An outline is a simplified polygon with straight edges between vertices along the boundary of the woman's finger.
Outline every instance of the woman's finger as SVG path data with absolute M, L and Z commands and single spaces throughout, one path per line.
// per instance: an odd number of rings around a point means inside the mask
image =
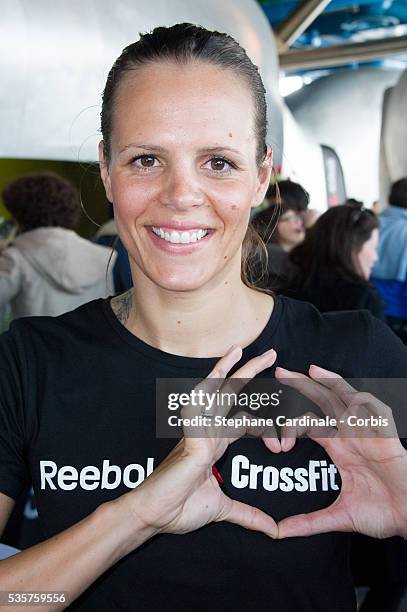
M 316 423 L 322 417 L 318 417 L 314 412 L 310 411 L 296 417 L 297 421 L 291 425 L 285 425 L 280 428 L 281 444 L 281 450 L 286 453 L 294 447 L 296 439 L 302 437 L 308 436 L 312 439 L 317 438 L 331 438 L 336 436 L 338 432 L 337 428 L 327 425 L 317 425 Z
M 278 538 L 278 527 L 275 521 L 270 516 L 259 509 L 241 502 L 228 498 L 227 510 L 220 515 L 216 520 L 216 522 L 224 521 L 232 523 L 253 531 L 258 531 L 263 533 L 272 538 Z
M 238 393 L 259 373 L 267 369 L 273 365 L 277 357 L 276 351 L 273 348 L 250 360 L 236 371 L 231 376 L 227 378 L 222 387 L 222 393 Z
M 281 445 L 274 425 L 261 424 L 256 418 L 244 411 L 240 411 L 232 417 L 232 425 L 224 429 L 224 433 L 221 437 L 227 437 L 230 443 L 234 442 L 245 435 L 262 438 L 267 448 L 275 453 L 281 453 Z
M 264 353 L 250 360 L 233 374 L 224 380 L 222 385 L 219 385 L 220 395 L 220 400 L 210 413 L 224 416 L 228 414 L 233 406 L 227 400 L 228 397 L 236 397 L 245 386 L 259 373 L 272 366 L 275 361 L 277 356 L 274 349 L 270 349 Z
M 207 377 L 200 381 L 193 389 L 196 394 L 202 393 L 202 397 L 206 397 L 209 395 L 215 395 L 220 389 L 228 373 L 241 358 L 242 354 L 242 350 L 240 346 L 232 345 L 225 355 L 217 362 Z M 182 407 L 180 414 L 183 419 L 189 419 L 195 416 L 203 416 L 217 413 L 215 404 L 214 406 L 215 410 L 211 411 L 211 407 L 204 403 L 196 405 L 190 403 Z M 197 431 L 195 436 L 199 437 Z
M 284 384 L 291 387 L 309 399 L 322 410 L 325 415 L 336 418 L 338 420 L 343 413 L 346 407 L 344 403 L 332 392 L 327 388 L 302 373 L 290 371 L 280 367 L 276 367 L 276 378 Z
M 305 537 L 334 531 L 345 532 L 353 531 L 352 524 L 347 514 L 341 510 L 340 496 L 333 504 L 327 508 L 307 514 L 301 514 L 289 517 L 284 519 L 278 523 L 278 538 L 281 539 L 289 537 Z
M 318 381 L 322 385 L 334 392 L 347 406 L 353 394 L 357 393 L 357 390 L 338 374 L 320 367 L 313 364 L 309 369 L 309 374 L 311 378 Z
M 272 366 L 275 362 L 277 355 L 275 349 L 269 349 L 269 350 L 260 355 L 255 357 L 251 359 L 234 373 L 230 378 L 252 379 L 259 373 Z
M 214 367 L 208 375 L 207 378 L 224 379 L 235 364 L 241 359 L 242 355 L 242 348 L 237 345 L 232 345 L 224 356 L 216 363 Z

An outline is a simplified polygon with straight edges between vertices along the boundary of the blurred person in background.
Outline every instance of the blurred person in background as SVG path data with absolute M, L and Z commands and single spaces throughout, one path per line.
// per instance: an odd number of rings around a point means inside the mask
M 281 200 L 290 209 L 298 210 L 304 222 L 305 229 L 309 228 L 313 225 L 321 213 L 315 209 L 309 208 L 310 200 L 309 194 L 302 185 L 289 179 L 284 179 L 271 184 L 266 194 L 266 198 L 270 205 L 278 205 Z
M 0 217 L 0 254 L 12 241 L 17 231 L 17 227 L 15 223 L 11 220 Z M 11 317 L 10 305 L 8 303 L 0 306 L 0 334 L 8 328 Z
M 305 240 L 290 253 L 290 266 L 287 278 L 282 282 L 281 289 L 284 294 L 313 304 L 322 312 L 366 309 L 380 319 L 384 319 L 384 304 L 369 280 L 373 266 L 377 259 L 377 247 L 379 236 L 377 217 L 371 211 L 359 206 L 346 204 L 331 208 L 321 215 L 314 225 L 307 233 Z
M 114 212 L 113 205 L 109 202 L 108 210 L 109 220 L 100 227 L 94 238 L 94 242 L 112 248 L 116 251 L 117 255 L 116 261 L 113 270 L 114 292 L 117 294 L 129 290 L 132 286 L 131 272 L 128 254 L 118 234 L 114 218 Z
M 372 281 L 382 296 L 386 304 L 385 314 L 389 325 L 396 334 L 402 339 L 405 344 L 407 343 L 407 178 L 402 178 L 392 185 L 388 200 L 389 204 L 379 215 L 380 229 L 380 238 L 378 248 L 379 257 L 372 274 Z
M 287 256 L 290 251 L 304 240 L 305 234 L 305 217 L 309 201 L 309 195 L 300 185 L 288 180 L 284 180 L 270 185 L 266 194 L 266 200 L 270 203 L 268 207 L 260 212 L 253 218 L 252 223 L 266 245 L 268 253 L 268 273 L 261 283 L 267 286 L 272 287 L 276 285 L 278 279 L 285 274 L 285 270 L 287 263 Z
M 0 306 L 10 303 L 12 320 L 23 316 L 44 315 L 57 316 L 96 298 L 107 297 L 112 291 L 112 274 L 107 265 L 112 254 L 112 265 L 116 256 L 110 249 L 93 243 L 79 236 L 74 230 L 79 220 L 81 210 L 79 192 L 70 182 L 54 173 L 46 172 L 19 177 L 5 188 L 2 195 L 5 206 L 18 226 L 18 234 L 10 245 L 0 253 Z
M 343 204 L 356 207 L 359 208 L 365 208 L 363 202 L 357 199 L 353 198 L 347 198 L 347 199 Z

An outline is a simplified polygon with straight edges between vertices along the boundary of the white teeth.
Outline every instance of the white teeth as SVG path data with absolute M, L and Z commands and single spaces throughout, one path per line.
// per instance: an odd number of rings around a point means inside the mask
M 197 231 L 187 231 L 179 232 L 174 230 L 170 233 L 165 231 L 161 228 L 152 226 L 152 231 L 158 236 L 168 242 L 176 244 L 181 243 L 185 244 L 198 241 L 207 235 L 208 230 L 204 230 L 200 229 Z

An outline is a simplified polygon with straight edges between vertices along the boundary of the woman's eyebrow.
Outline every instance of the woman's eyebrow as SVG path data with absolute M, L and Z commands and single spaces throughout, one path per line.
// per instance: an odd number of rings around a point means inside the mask
M 119 152 L 120 155 L 129 149 L 133 149 L 135 148 L 150 151 L 167 152 L 167 149 L 159 145 L 131 143 L 123 147 Z M 232 152 L 238 155 L 242 155 L 240 151 L 232 147 L 228 146 L 217 146 L 215 147 L 205 147 L 198 149 L 198 154 L 213 153 L 219 153 L 227 151 Z
M 157 145 L 143 144 L 134 143 L 130 143 L 124 147 L 119 151 L 119 155 L 120 154 L 126 151 L 126 150 L 136 148 L 150 151 L 152 150 L 162 152 L 166 152 L 166 148 Z
M 218 146 L 216 147 L 205 147 L 198 150 L 198 153 L 202 154 L 207 153 L 219 153 L 227 151 L 232 152 L 238 155 L 242 155 L 242 153 L 238 150 L 232 147 L 226 146 Z

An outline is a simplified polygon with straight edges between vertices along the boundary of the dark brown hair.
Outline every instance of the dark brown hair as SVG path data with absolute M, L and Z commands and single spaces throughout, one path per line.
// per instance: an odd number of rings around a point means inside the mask
M 270 205 L 266 208 L 254 216 L 252 223 L 257 232 L 265 243 L 273 243 L 278 244 L 279 240 L 278 225 L 280 219 L 283 214 L 291 210 L 298 214 L 302 213 L 307 209 L 304 205 L 304 193 L 306 196 L 306 201 L 308 206 L 308 195 L 299 184 L 296 184 L 301 190 L 300 194 L 302 199 L 297 200 L 295 197 L 284 197 L 283 193 L 279 194 L 279 186 L 281 182 L 272 185 L 267 192 L 266 198 L 271 191 Z M 283 181 L 283 183 L 290 183 L 290 181 Z
M 276 181 L 270 184 L 266 194 L 266 199 L 269 205 L 254 217 L 253 222 L 254 227 L 265 243 L 273 243 L 278 244 L 279 240 L 278 225 L 281 216 L 286 212 L 292 210 L 297 213 L 301 213 L 307 210 L 309 202 L 309 193 L 299 184 L 288 179 Z
M 310 198 L 308 192 L 298 183 L 297 183 L 288 179 L 286 180 L 280 180 L 274 183 L 270 184 L 266 194 L 266 198 L 271 206 L 281 203 L 284 213 L 285 210 L 306 211 L 308 207 Z
M 403 208 L 407 208 L 407 178 L 402 178 L 392 184 L 391 190 L 389 196 L 389 204 L 395 206 L 401 207 Z
M 24 231 L 44 227 L 57 226 L 72 229 L 77 225 L 80 215 L 80 198 L 79 193 L 75 186 L 65 179 L 56 174 L 48 172 L 22 176 L 7 185 L 2 194 L 5 206 Z
M 363 277 L 357 265 L 355 256 L 371 236 L 374 229 L 378 228 L 378 221 L 373 212 L 362 207 L 350 205 L 341 205 L 329 209 L 322 215 L 308 231 L 303 242 L 292 250 L 289 256 L 290 261 L 293 265 L 290 281 L 290 285 L 294 285 L 299 288 L 306 288 L 321 271 L 327 269 L 334 270 L 343 278 L 360 283 L 364 281 Z
M 110 156 L 110 139 L 112 131 L 116 92 L 119 84 L 126 74 L 142 66 L 164 61 L 184 65 L 194 61 L 199 61 L 231 71 L 246 82 L 253 96 L 254 108 L 254 123 L 257 146 L 256 162 L 259 166 L 264 160 L 267 152 L 266 140 L 267 122 L 267 110 L 264 86 L 257 67 L 253 64 L 243 48 L 230 35 L 210 30 L 186 22 L 169 27 L 157 27 L 150 33 L 143 34 L 138 41 L 127 46 L 114 64 L 109 73 L 103 94 L 101 116 L 101 130 L 103 138 L 105 159 L 109 162 Z M 267 257 L 266 248 L 261 246 L 261 240 L 256 234 L 255 230 L 249 226 L 242 246 L 242 281 L 251 286 L 249 270 L 258 267 L 258 257 Z

